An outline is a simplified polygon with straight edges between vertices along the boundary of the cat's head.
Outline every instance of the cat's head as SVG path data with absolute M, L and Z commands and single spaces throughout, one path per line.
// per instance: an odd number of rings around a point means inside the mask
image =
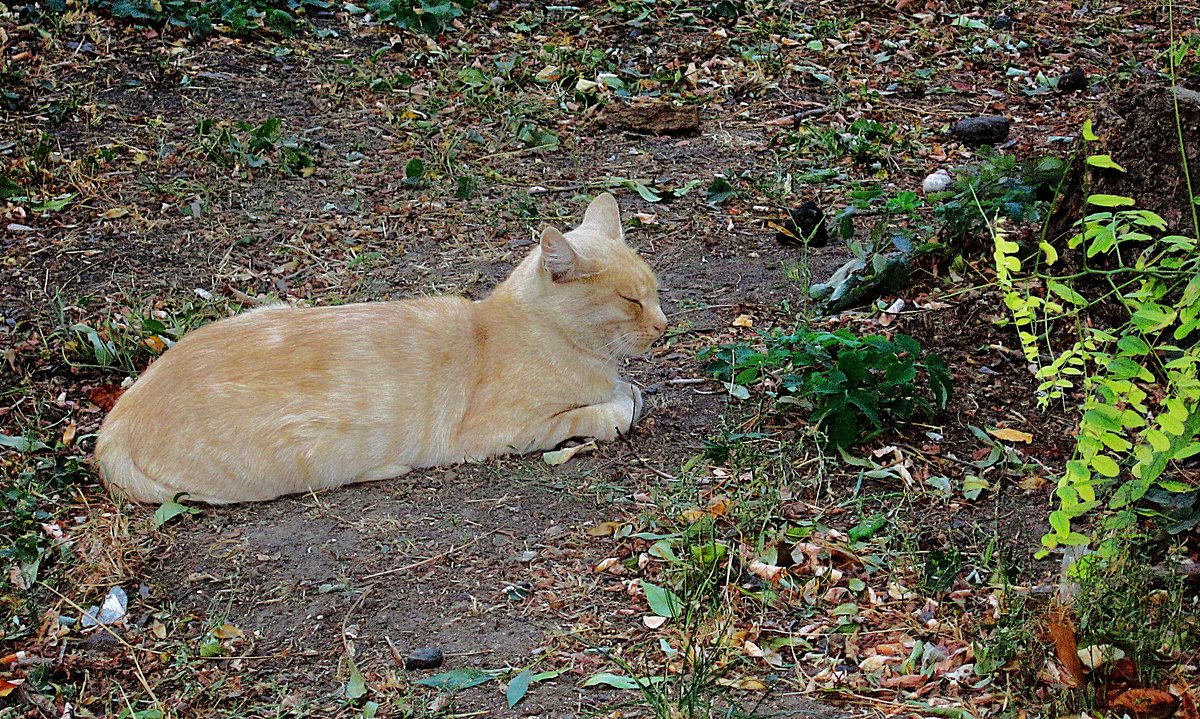
M 657 281 L 653 272 L 641 257 L 625 243 L 619 209 L 615 197 L 605 192 L 590 204 L 581 223 L 565 234 L 552 227 L 543 230 L 539 248 L 535 251 L 540 299 L 555 321 L 594 351 L 614 358 L 645 352 L 666 331 L 667 321 L 659 302 Z

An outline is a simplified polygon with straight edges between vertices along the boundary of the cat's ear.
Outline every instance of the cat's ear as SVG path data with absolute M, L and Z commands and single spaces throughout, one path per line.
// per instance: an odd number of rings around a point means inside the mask
M 585 213 L 584 219 L 582 224 L 587 225 L 601 234 L 616 239 L 623 239 L 622 225 L 618 203 L 611 193 L 603 193 L 595 198 L 590 204 Z
M 596 273 L 592 262 L 580 256 L 571 245 L 563 233 L 553 227 L 547 226 L 542 230 L 540 242 L 543 266 L 555 283 L 564 283 L 583 278 Z

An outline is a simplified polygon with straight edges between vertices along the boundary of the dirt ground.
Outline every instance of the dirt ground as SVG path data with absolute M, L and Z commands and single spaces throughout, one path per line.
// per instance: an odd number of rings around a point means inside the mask
M 657 644 L 633 576 L 596 570 L 608 557 L 631 558 L 637 547 L 587 530 L 617 520 L 650 532 L 705 441 L 737 428 L 764 429 L 753 409 L 733 402 L 705 372 L 696 350 L 812 316 L 804 281 L 824 279 L 851 255 L 842 242 L 811 250 L 779 245 L 771 224 L 805 198 L 837 211 L 851 182 L 876 178 L 895 189 L 917 189 L 926 172 L 972 156 L 942 132 L 956 118 L 1003 109 L 1017 117 L 1010 152 L 1051 152 L 1102 93 L 990 96 L 976 72 L 987 60 L 961 61 L 938 80 L 944 91 L 861 97 L 862 60 L 831 59 L 832 85 L 795 70 L 799 55 L 749 59 L 744 46 L 771 38 L 769 30 L 631 23 L 590 2 L 585 11 L 601 19 L 595 38 L 565 40 L 544 10 L 517 3 L 468 19 L 466 32 L 427 41 L 341 16 L 320 22 L 338 35 L 264 42 L 219 36 L 200 43 L 73 16 L 49 39 L 10 29 L 7 53 L 31 52 L 29 72 L 6 76 L 20 99 L 6 117 L 0 145 L 9 161 L 37 154 L 39 178 L 74 197 L 56 212 L 7 214 L 0 301 L 7 364 L 19 375 L 0 428 L 14 436 L 30 425 L 59 437 L 69 425 L 83 449 L 104 415 L 95 389 L 117 385 L 132 372 L 78 360 L 88 343 L 64 328 L 151 315 L 189 326 L 267 299 L 328 304 L 453 292 L 479 298 L 527 252 L 538 225 L 574 223 L 590 194 L 615 186 L 632 243 L 657 271 L 671 328 L 665 341 L 625 369 L 647 396 L 649 412 L 633 436 L 553 469 L 536 457 L 504 459 L 259 505 L 208 508 L 151 531 L 148 508 L 116 507 L 91 480 L 54 495 L 77 517 L 121 516 L 135 528 L 129 560 L 79 586 L 59 585 L 78 604 L 97 603 L 112 582 L 130 590 L 130 638 L 159 643 L 140 650 L 102 633 L 66 637 L 55 675 L 94 716 L 112 715 L 126 691 L 145 700 L 137 675 L 149 671 L 176 716 L 363 716 L 344 700 L 350 655 L 382 705 L 380 716 L 639 716 L 628 692 L 580 686 L 589 675 L 614 669 L 612 654 L 640 663 Z M 790 474 L 765 480 L 791 493 L 779 502 L 844 532 L 872 511 L 889 516 L 909 557 L 961 551 L 964 577 L 994 550 L 1025 586 L 1038 584 L 1058 567 L 1033 560 L 1051 488 L 1036 465 L 1058 466 L 1070 446 L 1070 422 L 1035 410 L 1033 384 L 1011 337 L 995 325 L 1004 308 L 986 286 L 935 303 L 945 278 L 922 275 L 906 295 L 910 308 L 885 330 L 907 332 L 946 357 L 955 374 L 956 398 L 938 424 L 876 444 L 915 459 L 918 478 L 987 454 L 968 426 L 1018 427 L 1039 438 L 1022 455 L 1030 465 L 990 475 L 992 489 L 976 501 L 935 499 L 901 483 L 814 461 L 801 441 L 776 451 Z M 605 50 L 624 69 L 703 68 L 685 101 L 699 107 L 699 130 L 691 136 L 638 136 L 602 120 L 602 109 L 533 81 L 543 45 Z M 848 680 L 860 658 L 825 639 L 826 667 L 808 656 L 782 667 L 743 657 L 736 673 L 770 678 L 771 692 L 736 692 L 734 702 L 776 716 L 831 717 L 892 714 L 911 696 Z M 825 107 L 806 122 L 841 128 L 860 116 L 896 122 L 915 140 L 874 166 L 789 151 L 778 118 Z M 561 670 L 511 710 L 497 681 L 456 693 L 447 705 L 410 682 L 435 672 L 398 669 L 409 650 L 431 645 L 447 653 L 443 671 L 459 668 Z M 280 170 L 281 143 L 257 169 L 205 149 L 200 123 L 262 122 L 273 116 L 315 162 L 311 175 Z M 900 591 L 890 603 L 914 625 L 892 629 L 964 647 L 987 599 L 945 598 L 944 610 Z M 1116 68 L 1120 58 L 1039 44 L 1012 55 L 1049 68 L 1083 62 L 1100 75 Z M 941 46 L 917 21 L 879 10 L 843 24 L 836 35 L 869 50 L 871 25 L 910 21 L 930 56 Z M 20 692 L 0 701 L 0 716 L 59 716 L 63 706 Z M 652 203 L 613 178 L 634 178 L 660 189 L 701 183 L 680 199 Z M 706 204 L 705 189 L 716 174 L 735 179 L 743 194 L 727 205 Z M 799 637 L 810 618 L 787 609 L 767 623 Z M 225 624 L 223 654 L 195 659 L 195 646 Z M 554 148 L 513 140 L 530 123 L 557 136 Z M 704 464 L 701 502 L 732 479 Z M 787 176 L 830 169 L 838 181 L 792 185 Z M 836 321 L 884 331 L 870 311 Z M 549 24 L 530 34 L 512 28 L 532 13 Z M 1048 21 L 1029 12 L 1029 25 L 1059 22 L 1064 33 L 1080 30 L 1067 16 Z M 786 19 L 810 26 L 828 18 L 824 8 Z M 524 73 L 505 76 L 492 65 L 516 57 Z M 135 370 L 152 358 L 145 345 L 128 350 Z M 406 166 L 423 157 L 424 176 L 406 184 Z M 481 89 L 464 68 L 497 77 Z M 55 102 L 66 108 L 55 123 L 44 119 Z M 72 606 L 55 598 L 51 611 L 70 614 Z

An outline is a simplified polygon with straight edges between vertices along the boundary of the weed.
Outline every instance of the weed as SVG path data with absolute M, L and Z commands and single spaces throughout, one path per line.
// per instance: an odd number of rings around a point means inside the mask
M 941 223 L 942 236 L 952 245 L 987 237 L 989 223 L 999 216 L 1016 223 L 1036 223 L 1041 220 L 1067 167 L 1063 160 L 1051 156 L 1018 165 L 1015 157 L 981 149 L 979 164 L 958 169 L 955 183 L 934 211 Z
M 431 34 L 439 33 L 474 6 L 474 0 L 368 0 L 365 7 L 382 22 L 393 24 L 401 28 Z
M 778 331 L 763 335 L 765 349 L 761 351 L 742 343 L 702 350 L 699 357 L 710 360 L 709 370 L 738 398 L 749 398 L 751 386 L 758 386 L 781 407 L 798 406 L 809 410 L 811 419 L 824 433 L 829 444 L 839 448 L 869 440 L 883 431 L 931 414 L 934 408 L 944 409 L 950 399 L 951 383 L 948 369 L 941 358 L 932 354 L 920 363 L 921 346 L 915 339 L 899 334 L 892 339 L 876 335 L 857 337 L 847 330 L 830 333 L 800 328 L 789 334 Z M 915 382 L 919 372 L 925 372 L 932 398 L 920 393 Z
M 230 124 L 219 123 L 211 118 L 197 124 L 198 146 L 199 152 L 221 166 L 237 169 L 245 168 L 246 172 L 266 166 L 273 157 L 278 168 L 285 173 L 309 177 L 316 171 L 316 164 L 312 153 L 305 143 L 294 137 L 283 137 L 281 133 L 282 121 L 278 118 L 270 118 L 260 124 L 241 121 Z

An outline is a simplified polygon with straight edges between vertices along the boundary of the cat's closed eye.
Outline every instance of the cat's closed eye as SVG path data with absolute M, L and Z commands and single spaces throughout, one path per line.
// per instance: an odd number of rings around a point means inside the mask
M 633 298 L 627 296 L 623 294 L 619 294 L 618 296 L 627 301 L 636 305 L 637 307 L 642 308 L 644 304 L 640 300 Z

